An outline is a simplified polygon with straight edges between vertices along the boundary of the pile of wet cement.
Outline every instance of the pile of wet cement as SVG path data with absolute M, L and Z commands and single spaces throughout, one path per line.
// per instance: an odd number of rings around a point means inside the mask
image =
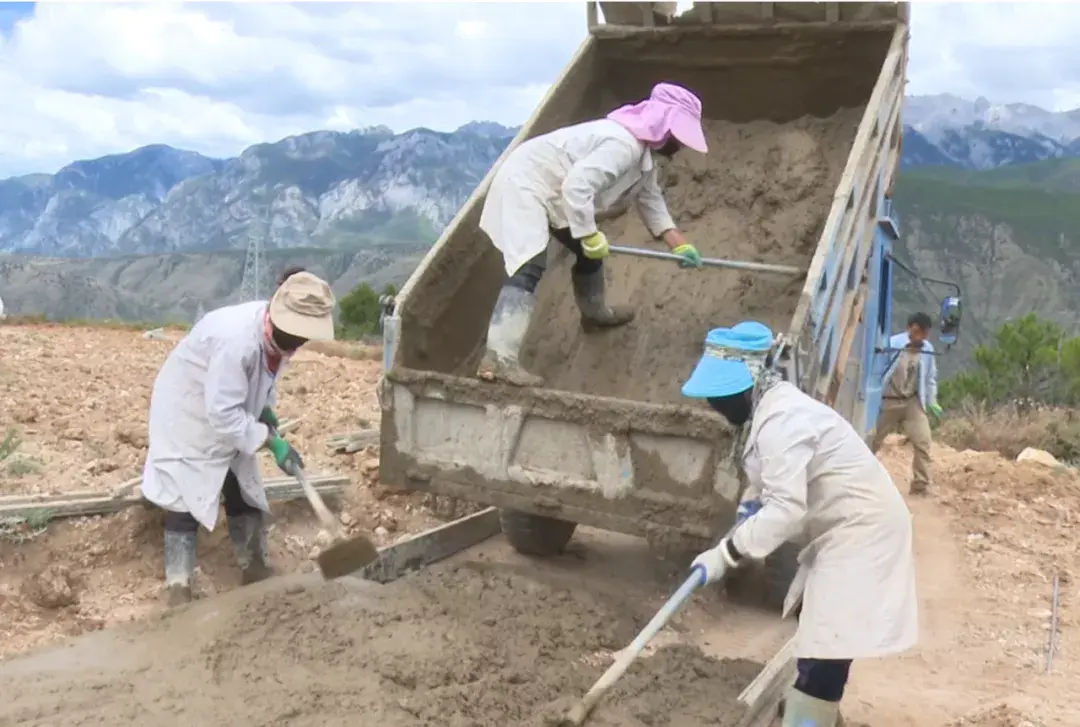
M 164 720 L 170 724 L 293 725 L 381 725 L 385 727 L 539 727 L 587 690 L 610 662 L 610 652 L 625 646 L 650 615 L 616 599 L 569 591 L 505 570 L 476 563 L 419 574 L 385 586 L 354 589 L 312 581 L 266 589 L 245 589 L 153 621 L 94 638 L 110 637 L 109 645 L 93 647 L 101 663 L 73 673 L 20 674 L 17 660 L 0 668 L 0 687 L 7 696 L 0 708 L 0 725 L 121 725 Z M 714 661 L 695 649 L 675 645 L 636 663 L 594 715 L 592 725 L 731 726 L 742 716 L 735 699 L 761 668 L 751 661 Z
M 632 304 L 638 318 L 623 328 L 590 335 L 581 334 L 569 280 L 570 259 L 562 257 L 541 280 L 539 305 L 526 344 L 524 362 L 529 369 L 545 377 L 550 388 L 659 403 L 680 403 L 680 387 L 700 356 L 706 331 L 747 319 L 759 320 L 779 332 L 787 330 L 803 286 L 803 278 L 715 269 L 683 271 L 673 263 L 613 257 L 606 261 L 609 302 Z M 828 119 L 806 117 L 786 124 L 707 122 L 708 155 L 684 151 L 661 170 L 668 208 L 680 229 L 704 256 L 809 267 L 862 114 L 862 108 L 842 110 Z M 662 243 L 653 240 L 634 210 L 601 226 L 613 244 L 666 250 Z

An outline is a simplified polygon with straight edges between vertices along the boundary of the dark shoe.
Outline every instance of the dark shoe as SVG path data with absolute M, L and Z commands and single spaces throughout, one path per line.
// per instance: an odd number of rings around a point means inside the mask
M 247 585 L 259 582 L 268 579 L 274 575 L 273 570 L 264 564 L 257 562 L 253 562 L 246 568 L 241 571 L 243 585 Z
M 166 594 L 167 604 L 169 608 L 177 607 L 192 602 L 192 591 L 190 587 L 177 584 L 167 586 L 167 590 Z
M 601 329 L 617 327 L 631 322 L 635 316 L 634 310 L 627 306 L 609 306 L 606 302 L 606 286 L 603 269 L 586 274 L 571 273 L 575 300 L 581 312 L 581 326 L 585 332 L 592 332 Z
M 228 530 L 242 575 L 242 583 L 245 585 L 269 578 L 272 574 L 268 561 L 267 531 L 262 511 L 257 511 L 228 517 Z

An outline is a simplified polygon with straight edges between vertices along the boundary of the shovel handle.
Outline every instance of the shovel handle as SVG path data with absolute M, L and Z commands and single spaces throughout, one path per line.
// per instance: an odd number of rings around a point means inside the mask
M 597 681 L 581 700 L 569 711 L 567 721 L 576 727 L 583 725 L 589 714 L 603 695 L 626 671 L 639 655 L 644 648 L 667 623 L 693 593 L 706 582 L 706 572 L 699 565 L 692 570 L 691 574 L 628 646 L 618 656 L 616 660 Z
M 306 496 L 317 515 L 326 527 L 338 537 L 342 537 L 341 529 L 337 519 L 326 506 L 320 495 L 310 483 L 303 469 L 297 468 L 292 474 L 299 482 Z
M 739 261 L 714 258 L 701 258 L 702 267 L 742 270 L 756 272 L 772 273 L 795 276 L 801 276 L 806 274 L 806 270 L 793 266 L 774 264 Z M 675 262 L 682 262 L 686 259 L 673 253 L 633 247 L 610 245 L 608 250 L 613 254 L 667 260 Z

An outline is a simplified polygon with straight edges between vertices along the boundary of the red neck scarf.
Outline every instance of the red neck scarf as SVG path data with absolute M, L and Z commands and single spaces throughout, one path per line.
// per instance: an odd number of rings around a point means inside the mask
M 270 373 L 276 376 L 283 362 L 289 358 L 290 354 L 283 352 L 273 339 L 273 330 L 268 309 L 264 317 L 264 348 L 267 368 Z

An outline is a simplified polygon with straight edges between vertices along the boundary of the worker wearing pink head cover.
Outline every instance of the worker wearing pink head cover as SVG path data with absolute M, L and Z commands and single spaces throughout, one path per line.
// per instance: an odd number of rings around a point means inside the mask
M 486 351 L 477 369 L 478 377 L 519 386 L 542 386 L 543 378 L 524 369 L 519 361 L 522 347 L 537 300 L 536 288 L 546 269 L 549 240 L 554 239 L 576 256 L 571 275 L 574 298 L 580 310 L 582 330 L 586 333 L 626 325 L 635 318 L 632 307 L 608 304 L 603 262 L 610 254 L 609 242 L 597 222 L 617 216 L 633 203 L 648 231 L 681 258 L 682 267 L 701 268 L 701 255 L 680 233 L 663 197 L 656 157 L 669 158 L 684 147 L 703 153 L 707 150 L 703 131 L 701 102 L 692 92 L 671 83 L 657 84 L 646 101 L 622 107 L 604 117 L 563 127 L 524 141 L 511 150 L 496 169 L 485 198 L 479 225 L 502 256 L 507 277 L 496 301 L 488 328 Z
M 668 83 L 659 83 L 653 89 L 649 99 L 636 104 L 622 106 L 609 114 L 607 118 L 617 122 L 628 130 L 639 140 L 663 155 L 665 146 L 674 141 L 700 153 L 707 153 L 707 146 L 702 125 L 702 106 L 697 96 L 683 87 Z

